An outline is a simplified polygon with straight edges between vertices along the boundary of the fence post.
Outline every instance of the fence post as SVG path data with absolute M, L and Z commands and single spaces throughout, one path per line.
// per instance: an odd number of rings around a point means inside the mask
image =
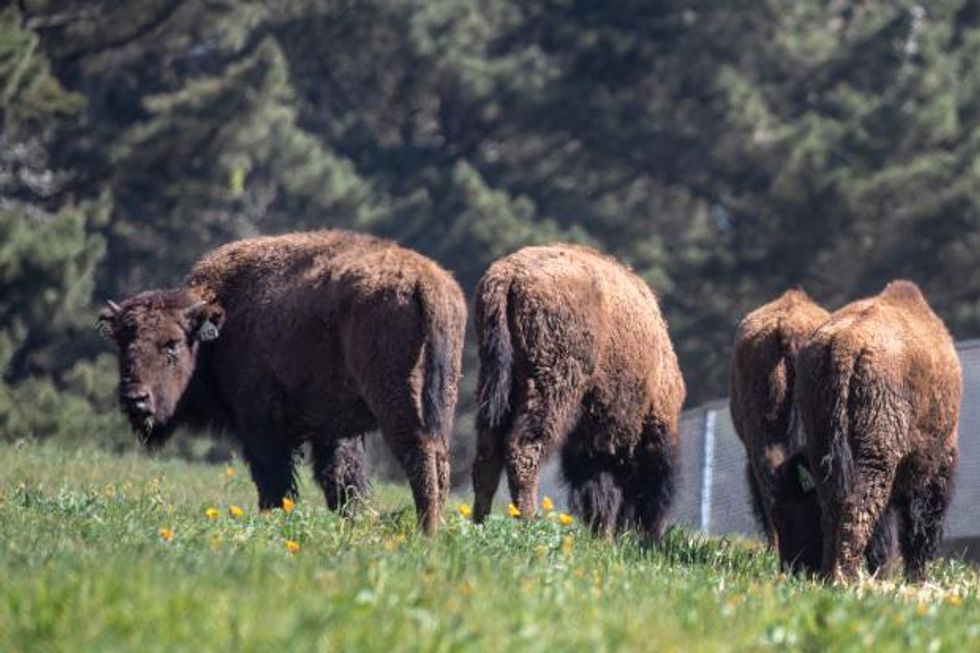
M 703 534 L 708 535 L 710 531 L 715 442 L 716 422 L 716 411 L 709 408 L 706 412 L 703 437 L 704 441 L 704 457 L 702 463 L 700 517 L 700 529 Z

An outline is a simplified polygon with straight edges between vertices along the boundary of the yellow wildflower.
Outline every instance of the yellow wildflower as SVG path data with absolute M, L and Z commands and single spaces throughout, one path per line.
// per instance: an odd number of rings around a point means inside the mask
M 554 511 L 554 504 L 551 498 L 547 496 L 545 496 L 542 501 L 542 508 L 546 511 Z
M 168 526 L 164 526 L 159 529 L 159 535 L 163 540 L 168 542 L 171 541 L 174 535 L 174 530 Z
M 244 509 L 237 505 L 231 505 L 228 510 L 229 514 L 232 518 L 238 518 L 243 517 L 245 513 Z
M 559 522 L 563 525 L 570 525 L 573 521 L 573 517 L 569 513 L 563 512 L 559 514 Z
M 946 603 L 956 606 L 960 605 L 962 602 L 962 598 L 959 594 L 953 593 L 946 596 Z
M 289 496 L 283 498 L 282 503 L 282 508 L 285 512 L 289 513 L 293 511 L 296 505 L 295 501 Z
M 209 548 L 213 551 L 217 551 L 220 549 L 222 542 L 220 536 L 214 535 L 209 540 Z
M 226 478 L 229 479 L 233 478 L 235 475 L 235 470 L 231 465 L 227 466 L 224 473 Z
M 293 540 L 288 540 L 288 538 L 285 542 L 285 546 L 288 552 L 292 553 L 296 553 L 301 549 L 300 545 L 297 541 Z
M 395 536 L 389 539 L 384 542 L 385 549 L 391 551 L 397 550 L 405 541 L 406 539 L 404 534 L 399 533 Z
M 567 556 L 571 554 L 573 550 L 574 546 L 574 541 L 571 535 L 567 535 L 562 538 L 561 551 L 563 555 Z
M 512 517 L 521 517 L 521 512 L 512 502 L 508 506 L 508 514 Z
M 463 503 L 458 506 L 458 511 L 461 516 L 465 518 L 470 517 L 472 513 L 472 509 L 470 505 L 465 503 Z
M 220 513 L 217 508 L 212 506 L 207 508 L 205 512 L 205 516 L 210 520 L 215 520 L 219 517 Z

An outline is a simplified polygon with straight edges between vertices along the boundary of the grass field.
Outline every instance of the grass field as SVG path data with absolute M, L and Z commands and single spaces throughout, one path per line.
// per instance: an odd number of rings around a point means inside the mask
M 213 467 L 135 455 L 119 457 L 93 451 L 71 452 L 30 444 L 0 449 L 0 651 L 152 651 L 156 650 L 287 651 L 450 651 L 759 650 L 763 649 L 969 651 L 980 647 L 980 577 L 976 569 L 954 562 L 935 563 L 929 583 L 920 588 L 884 581 L 867 581 L 855 588 L 828 587 L 780 575 L 774 558 L 753 542 L 707 539 L 673 529 L 663 551 L 645 551 L 629 538 L 614 542 L 591 540 L 576 523 L 562 525 L 555 515 L 527 525 L 500 515 L 478 528 L 457 513 L 461 498 L 454 498 L 443 529 L 433 540 L 416 535 L 408 493 L 400 488 L 380 486 L 361 515 L 347 522 L 327 512 L 318 491 L 305 484 L 304 499 L 292 510 L 258 514 L 254 507 L 254 489 L 243 466 Z

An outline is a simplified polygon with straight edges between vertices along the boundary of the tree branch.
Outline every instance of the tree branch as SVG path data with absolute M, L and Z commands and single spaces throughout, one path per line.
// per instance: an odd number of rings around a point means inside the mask
M 105 40 L 96 45 L 89 48 L 83 48 L 67 54 L 62 58 L 65 63 L 70 64 L 77 62 L 81 58 L 100 54 L 110 50 L 118 49 L 126 46 L 154 31 L 171 18 L 185 1 L 183 0 L 173 0 L 164 6 L 148 21 L 135 30 L 127 35 Z

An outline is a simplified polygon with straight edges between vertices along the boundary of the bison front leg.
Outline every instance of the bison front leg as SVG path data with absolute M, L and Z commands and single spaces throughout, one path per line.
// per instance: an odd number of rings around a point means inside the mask
M 952 494 L 952 477 L 956 462 L 956 452 L 948 452 L 944 458 L 937 472 L 921 479 L 915 479 L 916 483 L 910 490 L 907 500 L 903 503 L 904 521 L 900 542 L 905 564 L 906 577 L 910 582 L 919 583 L 926 579 L 927 565 L 935 556 L 943 535 L 943 522 Z
M 572 434 L 561 450 L 561 460 L 562 474 L 568 487 L 568 498 L 571 509 L 592 531 L 595 536 L 611 537 L 619 530 L 628 526 L 632 519 L 623 509 L 624 497 L 620 479 L 613 472 L 613 467 L 600 461 L 600 457 L 590 447 L 596 436 L 589 430 L 579 430 Z
M 596 536 L 610 538 L 621 528 L 628 526 L 630 518 L 623 509 L 623 490 L 612 473 L 602 470 L 593 470 L 581 476 L 572 476 L 566 472 L 566 478 L 569 483 L 569 498 L 572 508 Z M 568 465 L 563 466 L 567 471 Z
M 365 471 L 364 448 L 364 439 L 362 435 L 350 438 L 333 439 L 322 442 L 315 442 L 312 447 L 314 476 L 324 493 L 329 509 L 348 515 L 354 511 L 359 500 L 367 494 L 369 487 Z
M 873 575 L 890 575 L 892 564 L 897 555 L 898 549 L 897 525 L 898 521 L 898 512 L 895 506 L 889 504 L 883 512 L 876 525 L 866 549 L 865 554 L 868 570 Z
M 295 498 L 298 494 L 295 479 L 293 453 L 291 446 L 252 443 L 245 446 L 243 453 L 258 491 L 258 501 L 259 509 L 264 511 L 281 507 L 285 497 Z
M 679 456 L 676 436 L 667 436 L 658 432 L 652 442 L 648 440 L 636 453 L 633 473 L 628 484 L 628 494 L 626 499 L 643 535 L 650 544 L 659 544 L 664 536 L 666 519 L 674 497 Z
M 503 436 L 495 430 L 480 430 L 478 437 L 476 458 L 473 464 L 472 475 L 474 494 L 474 522 L 482 523 L 491 510 L 494 496 L 498 487 L 504 464 L 503 448 L 501 440 Z

